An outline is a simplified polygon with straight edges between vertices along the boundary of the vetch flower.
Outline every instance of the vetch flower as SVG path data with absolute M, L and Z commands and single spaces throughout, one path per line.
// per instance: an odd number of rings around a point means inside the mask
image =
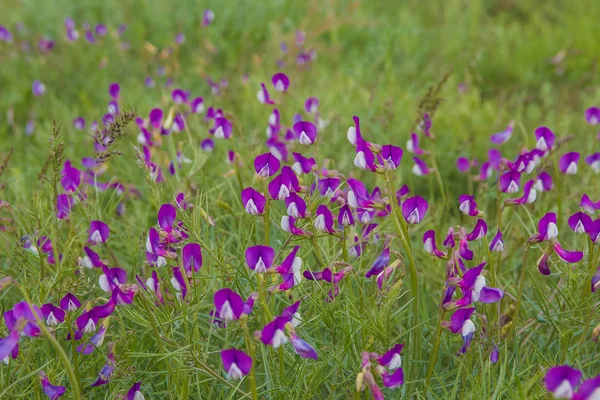
M 308 237 L 312 237 L 312 233 L 304 231 L 296 226 L 296 218 L 284 215 L 281 218 L 280 227 L 281 225 L 282 230 L 296 236 Z
M 317 135 L 317 127 L 312 123 L 308 121 L 298 121 L 293 126 L 293 130 L 299 142 L 304 145 L 310 145 L 314 143 L 316 139 Z
M 157 218 L 159 226 L 166 232 L 173 232 L 173 224 L 176 218 L 176 209 L 173 205 L 169 203 L 164 203 L 160 208 L 158 212 L 158 218 Z
M 63 188 L 68 194 L 77 192 L 79 186 L 81 181 L 81 172 L 77 169 L 71 166 L 71 162 L 67 159 L 61 172 L 61 184 Z
M 96 244 L 105 243 L 110 233 L 109 227 L 103 221 L 95 220 L 90 222 L 90 226 L 88 232 L 88 243 L 92 244 Z
M 260 339 L 265 345 L 269 345 L 276 349 L 288 342 L 288 338 L 285 334 L 285 326 L 289 321 L 288 316 L 278 316 L 271 322 L 265 325 L 260 335 Z
M 298 251 L 300 246 L 295 246 L 293 250 L 289 253 L 281 264 L 275 268 L 275 271 L 280 274 L 283 280 L 283 283 L 279 285 L 278 290 L 283 291 L 288 290 L 297 285 L 301 283 L 302 277 L 301 271 L 302 265 L 302 259 L 296 255 Z
M 68 219 L 71 209 L 73 202 L 70 197 L 66 194 L 60 194 L 57 196 L 56 213 L 56 217 L 59 219 Z
M 413 156 L 413 160 L 415 163 L 413 166 L 412 171 L 415 175 L 420 176 L 426 175 L 430 173 L 430 170 L 427 165 L 424 161 L 415 156 L 414 158 Z
M 314 221 L 314 225 L 317 230 L 323 232 L 330 233 L 328 234 L 333 234 L 335 231 L 333 227 L 333 215 L 326 205 L 322 204 L 317 207 L 316 216 Z
M 487 287 L 485 278 L 481 273 L 486 264 L 484 261 L 483 263 L 476 267 L 468 269 L 464 274 L 458 285 L 463 291 L 463 297 L 455 303 L 461 307 L 465 307 L 475 302 L 481 302 L 487 304 L 497 302 L 503 297 L 504 293 L 501 289 Z
M 551 150 L 554 144 L 555 140 L 555 135 L 548 127 L 542 126 L 536 129 L 534 133 L 536 138 L 536 148 L 544 151 Z
M 292 154 L 294 158 L 295 162 L 291 167 L 294 172 L 298 175 L 302 175 L 302 172 L 306 174 L 311 172 L 316 165 L 316 162 L 314 158 L 307 158 L 298 153 L 293 152 Z
M 424 233 L 423 240 L 424 250 L 428 253 L 440 258 L 445 258 L 446 254 L 438 249 L 436 244 L 435 235 L 435 230 L 430 230 Z
M 183 247 L 182 252 L 182 261 L 184 269 L 190 274 L 193 268 L 193 272 L 199 272 L 202 265 L 202 257 L 201 246 L 197 243 L 188 243 Z
M 275 74 L 274 74 L 272 78 L 272 83 L 276 91 L 282 92 L 286 92 L 288 90 L 290 83 L 288 76 L 285 74 L 280 72 Z
M 508 171 L 501 176 L 499 182 L 500 188 L 503 192 L 508 193 L 515 193 L 519 191 L 521 173 L 516 171 Z
M 470 171 L 471 165 L 471 163 L 468 158 L 464 157 L 459 157 L 456 162 L 456 164 L 458 171 L 462 173 L 466 173 Z
M 103 323 L 98 330 L 92 337 L 88 342 L 81 343 L 76 350 L 84 355 L 88 355 L 92 353 L 97 348 L 101 346 L 104 340 L 107 328 L 107 321 L 109 321 L 109 318 L 106 318 Z
M 265 273 L 269 269 L 270 269 L 273 263 L 275 255 L 274 249 L 268 246 L 260 245 L 247 248 L 245 252 L 245 259 L 248 266 L 251 270 L 257 273 Z
M 90 386 L 94 387 L 101 386 L 109 383 L 109 381 L 116 367 L 116 362 L 112 348 L 111 344 L 109 344 L 109 351 L 107 361 L 100 371 L 97 380 Z
M 206 26 L 210 25 L 213 21 L 215 17 L 215 15 L 213 11 L 209 9 L 205 9 L 203 13 L 203 25 Z
M 263 214 L 266 204 L 266 200 L 264 196 L 260 193 L 251 187 L 249 187 L 241 191 L 241 196 L 243 205 L 247 213 L 251 215 L 259 215 Z
M 552 240 L 558 236 L 558 232 L 556 214 L 551 212 L 549 212 L 542 217 L 538 223 L 538 228 L 537 241 L 543 241 Z
M 463 214 L 471 216 L 476 216 L 480 215 L 480 211 L 477 208 L 477 204 L 475 201 L 474 196 L 468 195 L 459 195 L 459 209 Z
M 595 125 L 600 124 L 600 108 L 596 107 L 589 107 L 585 112 L 585 118 L 588 124 L 593 125 Z
M 6 337 L 0 339 L 0 360 L 7 364 L 9 361 L 9 357 L 16 358 L 18 354 L 18 345 L 20 337 L 20 331 L 16 329 L 10 332 Z
M 395 370 L 401 367 L 401 353 L 403 349 L 404 345 L 402 344 L 397 344 L 381 356 L 379 357 L 378 362 L 383 366 L 390 370 Z
M 378 155 L 381 163 L 386 169 L 395 170 L 399 166 L 402 159 L 403 154 L 403 150 L 399 147 L 389 144 L 387 145 L 383 145 L 381 149 L 381 153 Z
M 64 297 L 60 299 L 59 304 L 61 309 L 65 311 L 73 312 L 76 311 L 80 306 L 81 308 L 81 303 L 76 296 L 69 292 Z
M 504 249 L 504 243 L 502 239 L 502 233 L 499 229 L 491 242 L 489 247 L 490 251 L 498 252 L 502 252 Z
M 581 379 L 582 375 L 582 372 L 567 365 L 561 365 L 550 368 L 545 375 L 544 382 L 547 390 L 556 398 L 561 398 L 572 399 L 576 389 Z
M 230 379 L 239 380 L 248 374 L 251 370 L 253 361 L 251 357 L 241 350 L 231 348 L 220 352 L 223 368 Z
M 140 389 L 141 389 L 141 382 L 135 382 L 124 397 L 123 400 L 145 400 L 145 398 Z
M 56 400 L 63 396 L 66 391 L 66 389 L 64 386 L 52 385 L 49 380 L 44 371 L 40 371 L 39 376 L 40 374 L 40 379 L 43 391 L 50 400 Z
M 487 233 L 487 227 L 488 229 L 486 222 L 482 219 L 478 219 L 474 228 L 472 232 L 467 235 L 467 240 L 470 241 L 474 241 L 482 239 Z
M 292 217 L 296 218 L 303 218 L 307 217 L 307 208 L 306 203 L 303 198 L 295 193 L 290 193 L 289 197 L 286 197 L 285 201 L 287 208 L 287 214 Z
M 314 97 L 308 97 L 304 104 L 305 111 L 308 113 L 312 113 L 313 114 L 317 113 L 318 109 L 319 102 L 318 98 Z
M 387 239 L 382 252 L 373 263 L 371 267 L 364 277 L 369 278 L 372 276 L 376 276 L 380 274 L 385 268 L 388 264 L 390 260 L 390 248 L 388 243 L 389 241 Z
M 424 217 L 426 213 L 428 208 L 428 204 L 426 200 L 419 196 L 415 196 L 406 199 L 402 204 L 402 213 L 406 221 L 410 224 L 418 224 Z
M 348 204 L 346 204 L 340 209 L 338 217 L 338 224 L 343 226 L 345 227 L 350 225 L 354 225 L 354 218 L 352 214 L 352 210 L 350 208 Z
M 424 153 L 424 152 L 419 146 L 419 138 L 417 134 L 413 132 L 412 131 L 411 135 L 406 144 L 406 149 L 411 153 L 420 155 Z
M 588 233 L 591 229 L 593 223 L 591 217 L 587 214 L 583 212 L 577 212 L 569 217 L 568 222 L 571 229 L 576 233 Z
M 559 161 L 559 169 L 565 174 L 569 175 L 573 175 L 577 173 L 578 169 L 577 165 L 579 161 L 580 157 L 580 152 L 570 152 L 564 154 Z
M 473 335 L 476 330 L 475 326 L 473 322 L 470 318 L 476 308 L 462 308 L 455 311 L 451 317 L 450 323 L 444 321 L 444 325 L 448 328 L 454 333 L 460 333 L 463 339 L 463 346 L 458 354 L 464 354 L 468 348 L 472 339 Z
M 173 267 L 172 270 L 173 276 L 170 280 L 171 285 L 176 292 L 176 297 L 181 300 L 185 299 L 188 289 L 186 284 L 185 279 L 179 267 Z
M 43 316 L 46 321 L 47 325 L 51 326 L 55 326 L 64 321 L 65 316 L 65 312 L 60 308 L 55 306 L 51 303 L 47 303 L 42 305 L 41 309 Z
M 600 152 L 598 152 L 590 155 L 585 158 L 585 162 L 590 166 L 595 173 L 600 173 Z
M 505 204 L 515 205 L 522 204 L 530 204 L 536 201 L 537 196 L 537 192 L 534 187 L 535 181 L 530 179 L 523 187 L 523 196 L 519 198 L 513 198 L 505 200 Z
M 293 331 L 292 331 L 290 335 L 291 343 L 293 345 L 295 352 L 303 358 L 308 358 L 316 360 L 318 359 L 318 355 L 316 351 L 312 346 L 302 339 Z
M 254 165 L 256 173 L 261 177 L 264 178 L 270 177 L 278 172 L 280 167 L 280 161 L 274 156 L 270 153 L 265 153 L 256 157 L 254 161 Z
M 38 97 L 44 94 L 46 89 L 45 85 L 41 82 L 39 80 L 35 80 L 32 85 L 32 92 L 34 96 Z
M 261 83 L 261 88 L 257 93 L 257 97 L 258 101 L 262 104 L 275 104 L 273 100 L 270 97 L 270 95 L 264 83 Z
M 489 359 L 491 364 L 495 364 L 498 362 L 499 358 L 499 350 L 497 346 L 497 345 L 494 344 L 494 345 L 491 352 L 490 351 L 490 355 Z
M 243 314 L 244 308 L 244 302 L 242 297 L 228 288 L 225 288 L 215 292 L 213 299 L 214 305 L 218 313 L 220 318 L 226 321 L 237 320 Z
M 583 211 L 590 215 L 594 215 L 599 208 L 600 210 L 600 201 L 598 202 L 594 202 L 591 200 L 587 194 L 583 194 L 580 202 L 579 207 L 583 209 Z
M 493 134 L 490 138 L 491 142 L 498 145 L 506 143 L 511 137 L 513 132 L 514 125 L 514 121 L 510 121 L 506 129 L 503 131 Z
M 364 140 L 360 140 L 356 146 L 356 155 L 354 159 L 354 165 L 361 169 L 366 170 L 375 171 L 377 168 L 375 164 L 375 155 Z
M 212 131 L 216 139 L 229 139 L 232 134 L 232 125 L 230 121 L 222 117 L 218 117 L 220 118 L 215 118 L 215 122 L 214 127 Z

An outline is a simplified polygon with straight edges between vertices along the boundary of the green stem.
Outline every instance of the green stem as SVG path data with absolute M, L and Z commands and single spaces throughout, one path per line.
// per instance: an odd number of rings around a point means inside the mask
M 410 280 L 411 293 L 413 297 L 412 312 L 412 335 L 411 340 L 413 360 L 419 360 L 421 351 L 421 329 L 419 315 L 419 296 L 417 270 L 411 246 L 408 237 L 408 227 L 406 222 L 400 213 L 398 206 L 396 195 L 393 185 L 389 175 L 389 171 L 386 171 L 385 176 L 392 210 L 392 214 L 397 233 L 401 240 L 409 260 Z
M 252 365 L 249 376 L 252 396 L 252 400 L 258 400 L 258 395 L 255 372 L 256 368 L 256 361 L 254 357 L 254 346 L 252 342 L 248 327 L 247 326 L 247 321 L 242 321 L 242 323 L 246 345 L 247 350 L 252 360 Z
M 269 211 L 270 202 L 267 182 L 268 181 L 264 180 L 264 194 L 266 201 L 264 213 L 264 243 L 262 243 L 266 246 L 269 246 L 270 222 L 270 209 Z
M 73 392 L 73 399 L 83 400 L 80 389 L 77 377 L 73 369 L 70 361 L 64 350 L 53 335 L 46 328 L 36 312 L 35 313 L 31 306 L 31 300 L 27 292 L 23 286 L 18 286 L 27 302 L 28 306 L 38 325 L 42 333 L 50 342 L 56 351 L 69 377 Z
M 527 259 L 529 251 L 529 244 L 527 244 L 525 250 L 521 267 L 521 273 L 519 283 L 518 293 L 516 303 L 514 317 L 514 324 L 512 329 L 515 334 L 515 341 L 517 340 L 516 335 L 520 309 L 521 305 L 525 279 L 527 266 Z

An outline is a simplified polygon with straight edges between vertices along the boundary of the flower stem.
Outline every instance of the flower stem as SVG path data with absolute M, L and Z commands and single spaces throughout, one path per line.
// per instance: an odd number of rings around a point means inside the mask
M 517 326 L 522 298 L 526 273 L 527 265 L 527 261 L 529 250 L 529 244 L 527 244 L 524 252 L 522 265 L 521 266 L 521 273 L 519 283 L 518 293 L 515 307 L 513 331 L 515 332 L 515 341 L 516 337 Z
M 413 354 L 412 355 L 414 360 L 420 359 L 421 349 L 421 329 L 419 315 L 419 299 L 417 269 L 412 250 L 408 236 L 408 227 L 398 208 L 398 204 L 394 187 L 389 175 L 389 171 L 386 171 L 385 175 L 392 211 L 392 215 L 398 235 L 401 240 L 409 260 L 410 280 L 411 293 L 413 297 L 412 310 L 412 333 L 411 342 Z
M 252 400 L 258 400 L 258 395 L 257 388 L 255 371 L 256 367 L 256 361 L 254 358 L 254 345 L 252 342 L 250 333 L 247 325 L 247 321 L 242 321 L 242 323 L 246 345 L 247 350 L 252 360 L 252 365 L 249 376 L 252 396 Z
M 264 212 L 264 243 L 262 243 L 266 246 L 269 246 L 270 222 L 270 209 L 269 211 L 270 202 L 268 188 L 266 180 L 264 180 L 264 194 L 266 202 Z

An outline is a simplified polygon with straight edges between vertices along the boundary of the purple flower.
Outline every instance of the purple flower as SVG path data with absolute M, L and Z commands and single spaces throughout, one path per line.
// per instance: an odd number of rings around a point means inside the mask
M 316 351 L 312 346 L 302 339 L 293 331 L 290 336 L 291 340 L 291 344 L 292 344 L 297 354 L 304 358 L 308 358 L 316 360 L 318 359 L 318 355 Z
M 303 156 L 299 153 L 292 153 L 295 160 L 295 162 L 291 167 L 296 174 L 300 176 L 303 173 L 307 174 L 307 173 L 311 172 L 316 165 L 316 162 L 314 158 L 307 158 Z
M 279 72 L 281 73 L 276 73 L 272 78 L 272 83 L 276 91 L 282 92 L 286 92 L 288 90 L 290 83 L 288 76 L 286 74 Z
M 552 393 L 555 398 L 566 398 L 570 399 L 573 398 L 574 393 L 582 377 L 582 372 L 567 365 L 560 365 L 550 368 L 545 375 L 544 382 L 547 390 Z
M 81 308 L 81 303 L 76 296 L 69 292 L 64 297 L 60 299 L 59 304 L 60 308 L 65 311 L 73 312 L 76 311 L 80 306 Z
M 239 380 L 248 374 L 251 370 L 253 361 L 251 357 L 241 350 L 233 348 L 220 351 L 223 368 L 230 379 Z
M 499 350 L 497 346 L 497 345 L 494 344 L 494 345 L 491 352 L 490 351 L 490 355 L 489 359 L 491 364 L 495 364 L 498 362 L 499 356 Z
M 390 260 L 390 248 L 386 242 L 382 251 L 382 252 L 374 262 L 369 270 L 365 275 L 366 278 L 370 278 L 372 276 L 376 276 L 380 274 L 385 268 L 388 264 Z
M 106 332 L 107 327 L 105 322 L 92 337 L 89 341 L 89 343 L 84 342 L 77 347 L 77 351 L 85 355 L 88 355 L 94 352 L 95 349 L 101 346 L 104 340 Z
M 225 118 L 220 117 L 215 119 L 214 134 L 215 138 L 220 139 L 229 139 L 232 134 L 232 123 Z
M 554 243 L 554 249 L 561 259 L 562 259 L 566 262 L 571 263 L 575 263 L 580 261 L 583 257 L 583 253 L 580 251 L 570 251 L 563 249 L 558 241 L 557 241 L 555 242 Z
M 251 187 L 249 187 L 241 191 L 241 197 L 243 205 L 247 213 L 251 215 L 261 215 L 264 211 L 266 200 L 264 196 L 260 193 Z
M 0 41 L 4 41 L 8 43 L 11 43 L 13 39 L 12 33 L 4 26 L 2 25 L 0 25 Z
M 420 176 L 426 175 L 430 173 L 430 170 L 425 162 L 416 156 L 412 158 L 415 163 L 413 166 L 412 171 L 415 175 Z
M 312 113 L 313 114 L 317 113 L 318 109 L 319 102 L 318 98 L 314 97 L 308 97 L 304 104 L 305 111 L 308 113 Z
M 73 203 L 71 199 L 68 194 L 59 194 L 57 197 L 56 211 L 56 215 L 58 219 L 68 219 L 71 209 Z
M 142 394 L 140 390 L 141 386 L 141 382 L 135 382 L 124 397 L 123 400 L 144 400 L 145 398 L 143 394 Z
M 511 121 L 505 130 L 501 132 L 493 134 L 490 139 L 492 143 L 500 145 L 505 143 L 511 138 L 513 131 L 514 125 L 514 121 Z
M 328 178 L 322 178 L 318 180 L 318 188 L 321 195 L 329 197 L 333 197 L 339 187 L 341 182 L 340 178 L 334 177 L 330 177 Z
M 32 85 L 32 91 L 34 96 L 38 97 L 44 94 L 46 89 L 46 87 L 43 83 L 38 80 L 35 80 Z
M 390 144 L 386 145 L 382 145 L 381 152 L 379 155 L 380 161 L 384 167 L 388 169 L 395 170 L 399 166 L 402 159 L 403 154 L 403 150 L 399 147 Z
M 331 234 L 335 232 L 333 225 L 333 215 L 326 205 L 321 204 L 317 207 L 316 216 L 314 221 L 314 225 L 317 230 L 322 232 L 326 232 Z
M 512 194 L 518 192 L 520 184 L 521 173 L 516 171 L 508 171 L 501 176 L 499 182 L 500 188 L 503 192 Z
M 287 208 L 287 214 L 292 217 L 297 218 L 303 218 L 307 217 L 307 208 L 306 203 L 303 198 L 295 193 L 291 193 L 285 200 Z
M 347 226 L 354 225 L 354 218 L 352 214 L 352 210 L 350 208 L 348 204 L 345 204 L 340 210 L 338 217 L 338 224 L 345 227 Z
M 202 257 L 201 248 L 198 243 L 188 243 L 183 247 L 182 252 L 182 261 L 184 269 L 189 273 L 193 270 L 195 272 L 199 272 L 202 265 Z
M 304 145 L 310 145 L 314 143 L 316 139 L 317 135 L 317 128 L 312 122 L 306 121 L 298 121 L 293 126 L 293 130 L 299 142 Z
M 285 215 L 281 217 L 280 227 L 281 225 L 282 230 L 296 236 L 308 237 L 312 237 L 312 233 L 304 231 L 296 226 L 296 218 Z
M 600 173 L 600 152 L 598 152 L 590 155 L 585 158 L 585 162 L 589 165 L 595 173 Z
M 459 157 L 456 162 L 456 164 L 458 171 L 462 173 L 468 173 L 471 167 L 471 163 L 468 158 L 464 157 Z
M 406 199 L 402 204 L 402 213 L 406 221 L 410 224 L 418 224 L 424 217 L 426 213 L 428 208 L 428 204 L 426 200 L 419 196 L 415 196 Z
M 474 196 L 468 195 L 459 195 L 459 209 L 463 214 L 471 216 L 477 216 L 481 213 L 477 208 L 477 204 L 475 201 Z
M 289 321 L 289 316 L 278 316 L 271 322 L 265 325 L 261 333 L 260 339 L 265 345 L 269 345 L 276 349 L 288 342 L 288 338 L 285 334 L 285 326 Z
M 86 126 L 86 123 L 84 118 L 82 117 L 78 117 L 73 120 L 73 125 L 76 130 L 84 130 Z
M 588 124 L 593 125 L 595 125 L 600 124 L 600 108 L 596 107 L 591 107 L 585 110 L 585 118 Z
M 41 309 L 43 316 L 46 321 L 47 325 L 51 326 L 55 326 L 60 323 L 64 322 L 65 312 L 61 308 L 57 307 L 50 303 L 45 303 L 47 304 L 42 305 Z
M 105 25 L 103 24 L 97 24 L 95 28 L 95 31 L 97 35 L 103 37 L 107 35 L 107 29 Z
M 176 297 L 181 300 L 185 299 L 187 292 L 187 286 L 183 275 L 179 267 L 172 267 L 173 276 L 170 281 L 173 288 L 176 292 Z
M 399 368 L 390 375 L 387 371 L 382 374 L 382 379 L 385 387 L 390 389 L 394 389 L 404 384 L 404 373 L 402 368 Z
M 406 149 L 411 153 L 419 155 L 423 154 L 424 152 L 419 146 L 419 138 L 417 134 L 413 132 L 412 131 L 411 135 L 406 144 Z
M 402 344 L 397 344 L 389 350 L 386 353 L 379 357 L 378 362 L 383 366 L 390 370 L 394 370 L 401 367 L 401 357 L 400 355 L 403 349 L 404 345 Z
M 269 177 L 275 174 L 279 171 L 280 165 L 280 161 L 270 153 L 265 153 L 256 157 L 254 161 L 254 165 L 256 173 L 263 178 Z
M 257 92 L 257 96 L 258 100 L 261 104 L 275 104 L 273 100 L 270 97 L 270 95 L 264 83 L 261 83 L 261 89 Z
M 258 246 L 253 246 L 246 249 L 245 254 L 246 263 L 251 270 L 257 273 L 265 273 L 269 269 L 270 269 L 273 263 L 275 255 L 274 249 L 268 246 L 260 245 L 256 245 Z
M 551 212 L 545 214 L 538 223 L 538 232 L 537 239 L 540 241 L 552 240 L 558 236 L 558 232 L 556 214 Z
M 592 227 L 593 223 L 591 217 L 587 214 L 583 212 L 577 212 L 568 218 L 568 223 L 571 229 L 576 233 L 589 233 Z
M 375 164 L 375 156 L 368 145 L 368 143 L 363 140 L 359 140 L 356 146 L 356 155 L 354 159 L 354 165 L 361 169 L 365 170 L 376 171 L 377 168 Z
M 8 336 L 0 339 L 0 361 L 7 362 L 10 355 L 13 359 L 17 357 L 18 353 L 18 343 L 20 338 L 20 334 L 19 330 L 15 329 L 10 332 Z
M 490 303 L 498 302 L 503 296 L 504 292 L 500 289 L 488 287 L 486 285 L 486 279 L 481 273 L 486 263 L 484 262 L 476 267 L 468 269 L 464 274 L 458 285 L 462 289 L 464 296 L 455 303 L 461 307 L 465 307 L 475 302 Z
M 552 177 L 546 172 L 544 171 L 539 174 L 536 180 L 536 182 L 534 188 L 539 192 L 544 192 L 548 191 L 552 189 L 553 185 Z
M 502 238 L 502 234 L 500 230 L 498 230 L 491 243 L 489 247 L 490 251 L 498 252 L 502 252 L 504 249 L 504 244 Z
M 171 93 L 171 95 L 172 99 L 175 104 L 183 104 L 187 103 L 188 97 L 188 92 L 184 90 L 180 89 L 174 89 Z
M 76 192 L 81 182 L 81 172 L 77 169 L 71 166 L 71 162 L 67 159 L 61 172 L 61 184 L 64 190 L 68 193 L 72 193 Z
M 596 400 L 600 392 L 600 375 L 594 378 L 588 379 L 584 381 L 579 387 L 578 391 L 575 396 L 573 400 Z
M 214 141 L 211 139 L 213 138 L 207 138 L 203 140 L 200 145 L 201 149 L 206 152 L 211 152 L 214 148 Z
M 582 210 L 588 214 L 593 215 L 594 215 L 599 208 L 600 210 L 600 202 L 593 202 L 589 197 L 587 194 L 583 194 L 579 206 Z
M 111 83 L 109 86 L 109 90 L 108 90 L 110 97 L 114 99 L 118 99 L 120 96 L 120 85 L 117 83 Z
M 190 108 L 192 113 L 197 114 L 204 112 L 204 101 L 203 97 L 195 97 L 190 103 Z
M 487 234 L 487 230 L 488 228 L 486 222 L 482 219 L 478 219 L 474 228 L 472 232 L 467 235 L 467 240 L 470 241 L 474 241 L 482 239 Z
M 424 248 L 426 252 L 440 258 L 445 258 L 446 254 L 438 249 L 436 243 L 435 234 L 435 230 L 430 230 L 424 233 L 423 242 Z
M 95 387 L 104 385 L 109 383 L 109 381 L 113 373 L 116 366 L 116 361 L 112 350 L 109 350 L 107 361 L 100 371 L 97 379 L 91 386 Z M 110 349 L 110 343 L 109 346 Z
M 108 226 L 104 222 L 97 220 L 93 220 L 95 221 L 91 221 L 90 226 L 88 232 L 88 243 L 93 244 L 97 244 L 104 243 L 107 241 L 110 231 Z
M 173 205 L 169 203 L 165 203 L 160 207 L 157 220 L 159 225 L 164 231 L 169 232 L 173 231 L 173 224 L 176 218 L 176 209 Z
M 535 129 L 536 144 L 536 148 L 545 151 L 552 149 L 555 141 L 555 135 L 548 127 L 542 126 Z
M 580 157 L 580 152 L 570 152 L 564 154 L 559 161 L 559 169 L 565 174 L 569 175 L 573 175 L 577 173 L 578 169 L 577 165 L 579 161 Z
M 44 371 L 40 371 L 40 378 L 43 390 L 50 400 L 56 400 L 63 396 L 67 389 L 63 386 L 52 385 L 49 380 Z
M 215 15 L 213 11 L 209 9 L 205 9 L 203 13 L 203 25 L 206 26 L 210 25 L 213 21 L 215 17 Z
M 80 265 L 86 268 L 100 268 L 106 265 L 101 259 L 99 255 L 88 247 L 84 245 L 84 251 L 86 254 L 80 261 Z
M 523 195 L 519 198 L 513 198 L 505 200 L 505 204 L 530 204 L 536 201 L 537 195 L 537 191 L 533 187 L 536 181 L 530 180 L 523 186 Z

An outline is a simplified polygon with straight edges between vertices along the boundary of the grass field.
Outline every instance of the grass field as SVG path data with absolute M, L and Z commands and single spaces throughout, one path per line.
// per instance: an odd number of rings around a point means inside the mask
M 600 106 L 599 6 L 593 1 L 0 1 L 0 398 L 42 398 L 59 395 L 39 376 L 42 371 L 65 399 L 542 399 L 560 391 L 549 382 L 547 371 L 558 364 L 582 371 L 581 381 L 598 376 L 598 292 L 600 253 L 594 234 L 599 203 L 581 207 L 583 194 L 600 201 L 597 168 L 583 159 L 600 151 L 598 126 L 585 109 Z M 247 261 L 246 249 L 260 244 L 274 249 L 276 267 L 263 274 Z M 281 229 L 282 217 L 299 213 L 280 195 L 296 192 L 309 214 L 295 220 L 300 232 Z M 261 179 L 254 158 L 265 152 L 289 157 L 277 164 L 280 174 Z M 300 188 L 283 175 L 294 163 L 293 151 L 315 160 L 317 166 L 298 177 Z M 225 368 L 221 350 L 236 348 L 252 357 L 252 368 Z M 248 187 L 276 194 L 254 215 L 241 192 Z M 566 398 L 600 399 L 600 389 L 575 393 L 578 380 L 558 379 Z M 552 189 L 537 192 L 535 202 L 523 190 L 544 171 L 552 177 Z M 294 139 L 294 121 L 301 120 L 317 124 L 317 140 Z M 298 245 L 304 279 L 282 270 L 286 256 Z M 325 205 L 336 217 L 331 232 L 319 232 L 317 206 Z M 401 165 L 392 170 L 380 145 L 391 144 L 404 150 Z M 447 329 L 452 316 L 473 308 L 471 334 L 461 320 L 455 334 Z M 488 304 L 478 300 L 482 282 L 499 289 L 501 300 Z M 387 364 L 378 356 L 403 343 L 402 366 Z M 423 235 L 433 229 L 442 254 L 439 258 L 424 249 Z M 556 143 L 541 147 L 535 128 L 547 126 L 556 134 Z M 489 149 L 499 149 L 503 158 L 481 179 L 480 167 L 491 160 Z M 283 71 L 290 78 L 285 94 L 274 89 L 272 75 Z M 409 208 L 414 196 L 420 196 L 429 203 L 417 220 Z M 301 324 L 286 323 L 285 309 L 298 301 Z M 353 145 L 346 136 L 358 115 L 363 139 Z M 59 301 L 70 292 L 82 303 L 74 309 L 59 310 Z M 504 145 L 489 141 L 513 121 L 512 135 Z M 476 286 L 468 286 L 468 270 L 487 262 Z M 461 195 L 474 195 L 480 215 L 466 212 Z M 467 239 L 479 218 L 486 223 L 486 236 Z M 263 328 L 275 319 L 283 325 L 270 342 Z M 562 165 L 563 154 L 579 152 L 578 168 Z M 415 174 L 413 155 L 427 162 L 431 173 Z M 65 18 L 73 18 L 79 38 L 67 40 Z M 262 82 L 276 104 L 265 104 L 256 99 Z M 171 98 L 174 88 L 189 92 L 189 101 L 179 104 Z M 109 85 L 119 83 L 116 107 L 109 109 Z M 547 213 L 556 213 L 557 239 L 552 226 L 538 223 Z M 204 112 L 190 113 L 190 100 L 203 96 Z M 231 123 L 231 138 L 218 140 L 220 123 Z M 154 128 L 148 119 L 151 110 L 160 108 L 164 115 Z M 457 170 L 457 158 L 466 157 L 472 165 L 466 173 Z M 442 245 L 449 227 L 454 227 L 453 250 Z M 333 193 L 318 192 L 337 177 L 341 185 Z M 267 140 L 269 125 L 281 125 L 278 139 Z M 221 308 L 223 287 L 238 293 Z M 519 175 L 515 191 L 499 177 Z M 426 112 L 432 119 L 431 138 L 421 123 Z M 417 133 L 424 155 L 406 142 Z M 318 111 L 305 109 L 305 100 L 318 97 Z M 354 216 L 354 225 L 339 226 L 347 210 Z M 108 238 L 91 221 L 102 221 L 111 229 Z M 550 226 L 542 241 L 531 239 L 540 228 Z M 532 167 L 524 169 L 513 163 L 520 154 Z M 352 179 L 363 182 L 369 192 L 361 196 Z M 492 246 L 499 229 L 503 235 L 503 249 Z M 505 201 L 523 196 L 525 204 L 510 206 Z M 375 153 L 376 171 L 369 170 L 368 154 Z M 248 302 L 243 313 L 235 308 L 239 297 Z M 272 109 L 279 110 L 281 124 L 272 124 Z M 329 269 L 336 279 L 309 273 Z M 78 130 L 73 121 L 82 116 L 87 126 Z M 378 226 L 364 239 L 364 228 L 370 223 Z M 187 244 L 200 244 L 201 260 Z M 96 33 L 96 24 L 106 25 L 107 35 Z M 205 9 L 214 11 L 214 20 L 207 23 Z M 394 199 L 404 184 L 411 192 Z M 44 84 L 43 93 L 36 93 L 35 80 Z M 284 278 L 293 286 L 276 290 Z M 367 171 L 357 153 L 367 154 Z M 169 220 L 172 206 L 179 222 Z M 582 255 L 561 254 L 563 248 Z

